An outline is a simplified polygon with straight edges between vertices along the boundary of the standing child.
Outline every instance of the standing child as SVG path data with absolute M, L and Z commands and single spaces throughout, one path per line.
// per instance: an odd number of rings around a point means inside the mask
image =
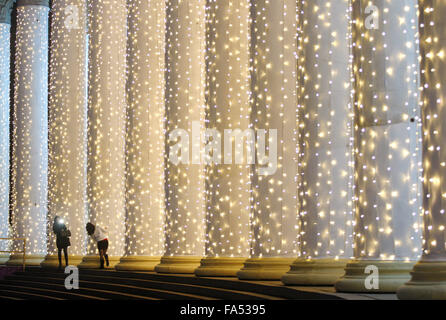
M 108 245 L 108 236 L 106 230 L 98 226 L 96 226 L 91 223 L 87 223 L 86 228 L 88 235 L 89 235 L 96 241 L 100 256 L 100 268 L 103 269 L 104 267 L 104 257 L 105 257 L 107 268 L 109 265 L 109 261 L 107 253 Z
M 58 216 L 55 216 L 54 222 L 53 225 L 53 232 L 55 233 L 56 237 L 56 243 L 58 251 L 59 270 L 63 269 L 62 268 L 62 263 L 61 254 L 63 249 L 66 265 L 67 267 L 68 265 L 68 254 L 67 249 L 69 245 L 70 247 L 70 241 L 69 237 L 71 236 L 71 232 L 67 228 L 65 224 L 64 225 L 64 220 Z

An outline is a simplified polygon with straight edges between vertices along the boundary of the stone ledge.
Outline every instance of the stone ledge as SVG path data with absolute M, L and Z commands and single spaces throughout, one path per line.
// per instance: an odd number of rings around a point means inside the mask
M 388 260 L 384 261 L 380 260 L 353 260 L 347 264 L 345 271 L 345 275 L 336 282 L 335 285 L 336 291 L 350 293 L 396 293 L 397 289 L 410 280 L 410 273 L 415 263 L 414 261 L 392 261 Z M 379 272 L 379 285 L 378 289 L 367 289 L 365 285 L 366 279 L 370 274 L 365 273 L 365 268 L 370 265 L 373 265 L 377 267 Z
M 200 265 L 195 271 L 195 276 L 208 277 L 235 277 L 237 273 L 242 267 L 247 258 L 231 257 L 209 257 L 201 260 Z
M 116 270 L 121 271 L 154 271 L 156 265 L 160 264 L 161 257 L 147 256 L 126 256 L 121 258 L 119 263 L 115 267 Z
M 160 262 L 155 268 L 156 273 L 168 273 L 189 274 L 194 274 L 195 269 L 200 266 L 201 257 L 187 256 L 165 256 L 161 258 Z
M 280 280 L 283 275 L 290 270 L 290 265 L 296 258 L 252 258 L 245 261 L 244 266 L 241 270 L 237 272 L 237 275 L 240 280 Z
M 329 259 L 325 258 L 323 259 L 297 259 L 292 263 L 290 271 L 285 274 L 282 278 L 282 282 L 287 285 L 305 285 L 312 286 L 333 285 L 338 279 L 344 275 L 346 264 L 347 266 L 348 259 Z

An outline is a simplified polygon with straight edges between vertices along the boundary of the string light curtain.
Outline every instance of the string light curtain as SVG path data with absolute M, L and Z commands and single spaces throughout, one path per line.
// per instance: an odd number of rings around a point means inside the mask
M 48 155 L 48 16 L 49 9 L 48 1 L 40 0 L 19 0 L 17 3 L 15 57 L 14 102 L 13 128 L 12 183 L 11 189 L 12 205 L 12 237 L 17 238 L 26 238 L 26 256 L 26 265 L 40 265 L 47 251 L 46 240 Z M 8 265 L 22 265 L 23 255 L 16 254 L 11 256 Z M 23 248 L 23 241 L 15 241 L 12 249 L 20 252 Z
M 354 165 L 353 160 L 353 112 L 351 102 L 350 37 L 350 0 L 318 1 L 299 1 L 300 27 L 299 45 L 300 53 L 298 61 L 299 67 L 299 170 L 300 234 L 299 238 L 300 258 L 294 262 L 289 273 L 281 279 L 287 284 L 324 285 L 333 284 L 344 272 L 344 267 L 353 254 L 352 241 Z
M 53 2 L 51 9 L 50 59 L 49 112 L 49 133 L 48 222 L 48 255 L 42 266 L 57 266 L 58 262 L 57 258 L 56 237 L 52 230 L 55 215 L 62 217 L 67 227 L 71 232 L 71 245 L 69 249 L 71 266 L 79 264 L 86 252 L 86 233 L 85 228 L 87 212 L 86 208 L 87 120 L 87 80 L 86 9 L 86 2 L 82 0 L 60 0 Z
M 160 264 L 155 267 L 156 272 L 169 273 L 193 273 L 204 254 L 205 224 L 205 183 L 204 166 L 201 160 L 204 148 L 201 138 L 204 133 L 205 121 L 205 16 L 205 0 L 167 0 L 166 5 L 166 86 L 165 98 L 166 120 L 166 136 L 165 184 L 166 196 L 165 246 L 165 252 Z M 180 162 L 173 161 L 174 155 L 178 156 Z M 178 151 L 177 146 L 183 146 Z
M 238 273 L 239 279 L 278 279 L 289 270 L 289 266 L 297 255 L 297 181 L 297 21 L 297 10 L 296 1 L 286 0 L 279 1 L 263 0 L 252 2 L 252 47 L 251 51 L 252 71 L 252 123 L 257 135 L 257 161 L 252 172 L 253 204 L 251 222 L 253 235 L 251 245 L 251 258 L 245 262 L 244 267 Z M 258 136 L 265 133 L 265 143 L 262 143 Z
M 165 210 L 164 201 L 164 93 L 165 23 L 165 0 L 132 0 L 127 2 L 128 8 L 128 31 L 127 66 L 128 70 L 127 91 L 128 108 L 127 112 L 126 143 L 126 227 L 125 256 L 116 268 L 120 270 L 153 270 L 164 252 L 164 214 Z
M 9 140 L 10 118 L 10 40 L 11 18 L 11 10 L 13 1 L 0 1 L 0 156 L 0 238 L 7 238 L 9 234 L 9 162 L 10 144 Z M 0 251 L 4 251 L 8 250 L 8 243 L 4 240 L 0 240 Z M 10 257 L 0 253 L 0 263 L 6 262 Z
M 346 266 L 346 275 L 335 285 L 338 291 L 371 291 L 364 286 L 364 280 L 367 275 L 364 271 L 367 266 L 372 265 L 379 269 L 379 289 L 372 289 L 377 292 L 393 292 L 409 278 L 409 272 L 421 251 L 421 185 L 420 181 L 421 139 L 419 108 L 419 73 L 417 35 L 417 0 L 399 1 L 374 1 L 374 7 L 370 7 L 371 1 L 356 0 L 352 2 L 353 8 L 353 37 L 355 108 L 355 142 L 356 208 L 354 261 Z M 370 14 L 377 19 L 369 20 Z
M 250 165 L 247 160 L 250 146 L 250 109 L 249 100 L 250 96 L 249 67 L 249 29 L 250 23 L 249 0 L 224 1 L 208 0 L 206 10 L 206 114 L 206 123 L 207 131 L 205 137 L 208 148 L 204 154 L 206 165 L 206 258 L 201 261 L 201 266 L 194 273 L 201 276 L 234 276 L 249 255 L 249 226 L 251 189 L 250 180 Z M 236 161 L 238 152 L 244 152 L 242 164 Z
M 125 236 L 125 151 L 126 81 L 126 33 L 127 13 L 125 0 L 95 0 L 88 2 L 88 31 L 89 41 L 88 96 L 88 151 L 87 192 L 89 219 L 93 224 L 105 228 L 108 232 L 110 264 L 113 267 L 124 253 Z M 95 242 L 90 237 L 86 256 L 80 266 L 86 268 L 99 266 L 98 252 Z
M 444 75 L 446 71 L 445 56 L 446 27 L 444 19 L 446 12 L 446 3 L 441 1 L 421 0 L 419 4 L 419 10 L 420 18 L 419 23 L 421 58 L 422 114 L 423 126 L 423 161 L 424 177 L 423 181 L 424 197 L 423 207 L 424 229 L 423 254 L 421 259 L 414 267 L 411 281 L 398 290 L 398 298 L 403 299 L 446 299 L 446 279 L 444 271 L 446 266 L 446 240 L 445 189 L 446 161 L 443 146 L 446 133 L 443 129 L 446 119 Z

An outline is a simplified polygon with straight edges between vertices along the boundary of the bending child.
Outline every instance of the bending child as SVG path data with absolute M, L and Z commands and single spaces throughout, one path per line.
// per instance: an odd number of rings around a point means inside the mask
M 104 267 L 104 256 L 106 262 L 107 268 L 109 265 L 109 261 L 107 253 L 108 245 L 108 236 L 106 230 L 98 226 L 96 226 L 91 223 L 87 223 L 86 228 L 88 235 L 89 235 L 96 241 L 100 256 L 100 268 L 103 269 Z

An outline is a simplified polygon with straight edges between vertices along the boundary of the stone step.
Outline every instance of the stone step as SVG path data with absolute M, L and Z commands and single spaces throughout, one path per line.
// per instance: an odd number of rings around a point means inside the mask
M 22 299 L 99 299 L 139 300 L 213 300 L 217 299 L 232 300 L 255 300 L 312 299 L 341 299 L 335 296 L 314 292 L 301 291 L 283 285 L 279 281 L 269 282 L 260 282 L 242 281 L 235 278 L 205 278 L 188 275 L 159 274 L 152 272 L 133 272 L 108 270 L 84 269 L 79 270 L 79 290 L 66 290 L 64 283 L 67 275 L 62 271 L 47 270 L 37 267 L 28 267 L 25 272 L 19 271 L 0 280 L 0 299 L 7 297 Z

